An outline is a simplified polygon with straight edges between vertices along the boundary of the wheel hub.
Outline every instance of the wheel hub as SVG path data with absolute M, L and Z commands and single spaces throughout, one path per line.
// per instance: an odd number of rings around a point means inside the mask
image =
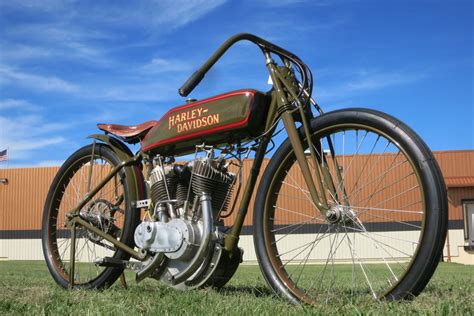
M 326 213 L 326 219 L 329 223 L 336 224 L 349 225 L 353 224 L 356 219 L 357 219 L 357 215 L 354 210 L 353 211 L 350 207 L 339 205 L 333 205 Z
M 109 202 L 105 200 L 99 199 L 90 204 L 90 205 L 87 209 L 81 212 L 81 216 L 91 224 L 103 231 L 107 233 L 111 232 L 113 225 L 113 205 Z M 88 232 L 89 237 L 93 241 L 98 242 L 103 239 L 92 232 Z

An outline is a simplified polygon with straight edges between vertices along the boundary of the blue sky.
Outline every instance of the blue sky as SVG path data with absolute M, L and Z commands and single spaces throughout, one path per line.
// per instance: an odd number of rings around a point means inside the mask
M 403 120 L 417 131 L 433 150 L 474 149 L 473 70 L 474 10 L 472 1 L 413 1 L 277 0 L 231 1 L 222 0 L 170 1 L 32 1 L 0 1 L 0 149 L 9 148 L 9 161 L 0 167 L 24 167 L 58 165 L 79 147 L 88 143 L 87 135 L 97 132 L 96 123 L 136 124 L 151 119 L 159 119 L 169 108 L 184 103 L 176 91 L 186 79 L 228 37 L 239 32 L 254 33 L 292 51 L 309 65 L 315 77 L 314 96 L 326 111 L 347 107 L 367 107 L 387 112 Z M 268 89 L 266 71 L 259 50 L 243 42 L 230 51 L 215 67 L 190 96 L 200 99 L 234 89 L 247 88 Z

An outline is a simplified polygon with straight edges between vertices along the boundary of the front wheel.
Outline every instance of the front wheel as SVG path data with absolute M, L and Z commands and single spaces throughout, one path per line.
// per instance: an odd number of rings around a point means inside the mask
M 270 161 L 262 178 L 254 206 L 255 246 L 260 266 L 265 278 L 274 291 L 296 303 L 337 302 L 344 303 L 372 299 L 405 299 L 418 295 L 429 281 L 438 263 L 444 243 L 447 227 L 447 201 L 446 190 L 440 170 L 430 150 L 415 132 L 398 120 L 380 112 L 363 109 L 346 109 L 325 114 L 311 121 L 311 143 L 317 153 L 319 162 L 316 166 L 320 171 L 323 190 L 318 192 L 321 199 L 327 203 L 329 209 L 324 214 L 317 209 L 311 198 L 289 140 L 285 141 Z M 312 172 L 313 179 L 317 179 L 315 165 L 308 155 L 308 162 Z M 327 171 L 328 177 L 324 177 L 323 169 Z M 304 139 L 303 144 L 309 147 Z

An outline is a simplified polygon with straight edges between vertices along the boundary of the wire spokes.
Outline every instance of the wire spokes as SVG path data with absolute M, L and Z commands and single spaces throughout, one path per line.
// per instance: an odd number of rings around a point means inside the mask
M 314 205 L 296 159 L 287 169 L 280 171 L 277 190 L 272 193 L 275 200 L 272 204 L 271 219 L 271 245 L 274 249 L 282 279 L 286 279 L 295 294 L 303 300 L 328 302 L 334 300 L 352 301 L 367 298 L 380 298 L 387 294 L 402 279 L 417 253 L 425 216 L 422 187 L 412 162 L 401 148 L 385 135 L 372 129 L 358 126 L 341 128 L 314 140 L 320 160 L 324 162 L 333 180 L 335 192 L 331 192 L 328 183 L 324 183 L 331 212 L 335 214 L 335 218 L 324 217 Z M 314 163 L 310 163 L 311 168 L 315 167 Z
M 51 252 L 54 253 L 53 260 L 56 266 L 60 267 L 64 279 L 68 280 L 71 267 L 71 230 L 67 224 L 67 216 L 84 198 L 89 191 L 100 183 L 111 171 L 115 167 L 112 163 L 103 157 L 95 156 L 93 160 L 88 156 L 75 163 L 68 177 L 63 180 L 61 192 L 58 193 L 55 201 L 56 205 L 50 217 L 56 221 L 50 227 L 50 235 L 54 237 Z M 125 218 L 124 187 L 118 173 L 80 210 L 79 216 L 90 224 L 108 234 L 120 239 L 124 224 Z M 76 239 L 74 255 L 74 284 L 80 285 L 91 282 L 103 273 L 106 268 L 96 265 L 97 260 L 106 257 L 112 257 L 117 250 L 110 242 L 80 226 L 76 226 Z

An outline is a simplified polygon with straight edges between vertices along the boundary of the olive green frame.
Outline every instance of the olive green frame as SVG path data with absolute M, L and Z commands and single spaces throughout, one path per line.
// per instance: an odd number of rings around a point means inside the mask
M 199 70 L 192 75 L 179 91 L 181 95 L 187 95 L 199 82 L 216 61 L 235 43 L 242 40 L 248 40 L 258 45 L 264 54 L 266 66 L 273 83 L 273 90 L 265 124 L 265 131 L 260 140 L 238 210 L 231 232 L 224 239 L 224 247 L 231 255 L 238 242 L 239 238 L 252 196 L 265 154 L 278 122 L 280 118 L 287 133 L 306 184 L 309 190 L 312 201 L 318 210 L 325 216 L 329 208 L 326 195 L 328 190 L 333 196 L 337 196 L 336 187 L 342 187 L 342 177 L 336 161 L 336 179 L 332 178 L 323 154 L 318 158 L 313 144 L 309 125 L 312 117 L 308 112 L 306 107 L 310 106 L 309 101 L 303 103 L 298 96 L 298 87 L 292 79 L 284 75 L 291 72 L 288 62 L 284 61 L 286 66 L 279 66 L 272 58 L 271 52 L 276 50 L 290 53 L 264 40 L 250 34 L 238 34 L 225 42 L 209 59 Z M 92 135 L 91 137 L 106 143 L 113 149 L 121 161 L 97 186 L 93 188 L 75 208 L 69 212 L 68 223 L 71 230 L 71 257 L 70 286 L 74 286 L 74 251 L 76 235 L 76 226 L 79 225 L 105 239 L 118 248 L 129 254 L 135 259 L 142 260 L 146 258 L 146 252 L 138 252 L 80 218 L 80 211 L 108 181 L 114 177 L 121 169 L 125 168 L 127 180 L 135 183 L 129 183 L 133 189 L 132 201 L 140 199 L 138 192 L 139 178 L 134 167 L 140 166 L 143 159 L 148 157 L 140 151 L 135 156 L 124 149 L 125 145 L 116 139 L 103 135 Z M 309 148 L 309 158 L 315 167 L 312 173 L 310 169 L 307 156 L 304 151 L 303 146 L 305 140 Z M 334 155 L 334 149 L 329 138 L 328 143 L 332 155 Z M 301 123 L 301 127 L 297 127 L 297 122 Z M 315 105 L 320 113 L 323 112 Z M 301 136 L 300 129 L 304 130 Z

